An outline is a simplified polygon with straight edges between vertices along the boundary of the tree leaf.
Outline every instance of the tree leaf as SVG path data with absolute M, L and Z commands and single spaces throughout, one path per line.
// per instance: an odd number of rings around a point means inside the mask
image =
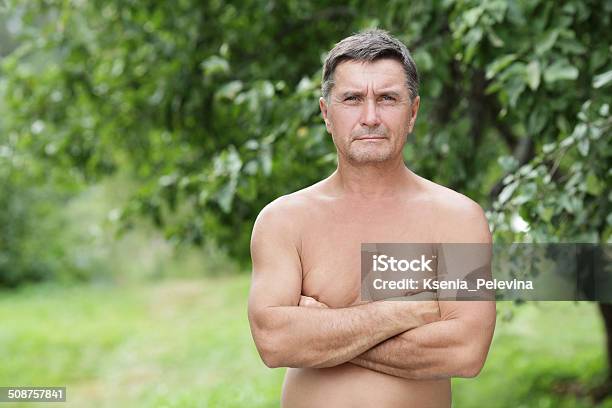
M 586 191 L 591 194 L 595 196 L 597 196 L 602 192 L 603 188 L 603 184 L 597 177 L 593 171 L 590 171 L 586 179 Z
M 531 90 L 536 90 L 540 83 L 540 77 L 541 73 L 540 66 L 539 62 L 536 60 L 532 60 L 527 66 L 526 70 L 527 78 L 527 82 Z
M 546 83 L 551 83 L 562 80 L 575 80 L 578 76 L 579 72 L 577 68 L 571 65 L 566 61 L 557 61 L 545 69 L 544 74 L 544 79 Z
M 489 79 L 493 78 L 496 74 L 504 69 L 508 66 L 514 61 L 516 60 L 517 56 L 516 54 L 508 54 L 498 58 L 488 65 L 486 69 L 486 78 Z
M 204 76 L 210 76 L 219 73 L 227 73 L 230 69 L 228 61 L 218 56 L 214 55 L 203 61 L 202 60 L 201 66 L 204 72 Z
M 545 53 L 551 49 L 554 45 L 558 37 L 559 33 L 559 29 L 553 29 L 555 30 L 548 31 L 538 42 L 535 48 L 535 54 L 541 55 Z
M 504 187 L 504 188 L 499 195 L 498 200 L 500 204 L 504 204 L 512 195 L 518 186 L 520 182 L 516 181 L 515 181 L 510 184 Z
M 588 155 L 589 147 L 589 139 L 587 138 L 583 138 L 578 141 L 577 146 L 578 149 L 580 153 L 584 158 Z
M 593 79 L 593 87 L 597 89 L 605 86 L 612 82 L 612 70 L 603 73 L 595 76 Z

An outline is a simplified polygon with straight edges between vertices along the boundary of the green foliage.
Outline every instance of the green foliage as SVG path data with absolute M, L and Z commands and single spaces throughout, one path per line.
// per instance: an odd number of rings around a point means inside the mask
M 76 190 L 74 183 L 64 182 L 61 189 L 56 189 L 54 185 L 45 183 L 45 178 L 55 179 L 58 183 L 61 178 L 47 174 L 43 177 L 44 169 L 30 153 L 18 153 L 18 139 L 10 134 L 4 144 L 0 145 L 0 207 L 0 266 L 0 286 L 14 286 L 27 281 L 80 279 L 86 274 L 69 255 L 74 240 L 65 232 L 66 214 L 60 211 L 69 194 Z
M 534 240 L 605 239 L 610 235 L 605 218 L 610 212 L 608 164 L 609 126 L 578 117 L 582 106 L 591 100 L 583 115 L 592 115 L 610 96 L 610 2 L 566 1 L 562 6 L 550 1 L 413 1 L 409 7 L 396 0 L 383 7 L 374 2 L 320 3 L 316 2 L 245 0 L 225 4 L 219 1 L 138 2 L 125 0 L 74 2 L 50 1 L 40 2 L 11 2 L 10 15 L 20 20 L 19 47 L 1 62 L 5 128 L 0 145 L 12 138 L 18 141 L 16 149 L 33 155 L 41 166 L 78 173 L 89 182 L 123 167 L 129 168 L 140 186 L 121 216 L 127 224 L 141 213 L 148 216 L 172 241 L 202 243 L 215 240 L 237 259 L 247 262 L 251 226 L 259 210 L 272 199 L 310 184 L 334 170 L 336 153 L 319 116 L 317 99 L 322 56 L 336 41 L 362 28 L 380 26 L 399 36 L 412 50 L 422 77 L 421 112 L 405 155 L 408 165 L 421 175 L 466 194 L 488 207 L 498 202 L 491 215 L 498 238 L 508 239 L 511 218 L 519 214 L 531 225 L 541 222 L 548 227 L 533 227 Z M 569 146 L 560 146 L 581 124 L 589 129 Z M 563 211 L 572 214 L 574 229 L 560 225 Z M 567 198 L 555 200 L 550 192 L 563 186 Z M 553 156 L 573 148 L 557 166 Z M 600 129 L 600 137 L 593 139 L 593 128 Z
M 511 241 L 526 240 L 533 242 L 609 242 L 612 234 L 611 190 L 612 180 L 612 146 L 609 141 L 609 132 L 612 125 L 608 102 L 587 100 L 583 105 L 578 115 L 578 122 L 571 132 L 560 134 L 559 141 L 545 144 L 532 160 L 504 179 L 505 186 L 494 204 L 491 219 L 496 228 L 498 238 Z

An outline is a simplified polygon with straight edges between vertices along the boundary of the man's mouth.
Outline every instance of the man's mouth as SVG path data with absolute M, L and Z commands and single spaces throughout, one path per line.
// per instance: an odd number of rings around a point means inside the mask
M 386 139 L 386 137 L 385 136 L 375 135 L 365 135 L 357 138 L 354 140 L 379 140 Z

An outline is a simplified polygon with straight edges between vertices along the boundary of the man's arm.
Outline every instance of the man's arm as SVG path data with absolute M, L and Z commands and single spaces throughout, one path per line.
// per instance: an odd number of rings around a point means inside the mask
M 262 211 L 254 226 L 251 243 L 253 270 L 252 284 L 249 299 L 249 319 L 254 340 L 263 361 L 270 367 L 330 367 L 349 361 L 376 345 L 398 334 L 439 318 L 436 302 L 430 302 L 429 310 L 423 307 L 415 308 L 407 302 L 377 302 L 345 308 L 331 309 L 299 307 L 302 279 L 301 266 L 296 235 L 296 214 L 290 203 L 284 203 L 277 200 Z
M 429 379 L 455 377 L 474 377 L 479 373 L 484 364 L 492 338 L 495 325 L 496 311 L 494 301 L 439 301 L 441 320 L 405 332 L 381 343 L 351 361 L 357 365 L 377 371 L 400 377 L 414 379 Z M 486 217 L 478 205 L 472 202 L 460 217 L 453 218 L 458 221 L 446 220 L 449 227 L 441 238 L 440 242 L 492 243 Z
M 479 373 L 484 364 L 492 337 L 495 323 L 495 302 L 483 301 L 440 301 L 440 309 L 443 316 L 441 321 L 431 323 L 403 333 L 379 344 L 351 361 L 353 364 L 395 376 L 412 379 L 430 379 L 456 377 L 474 377 Z

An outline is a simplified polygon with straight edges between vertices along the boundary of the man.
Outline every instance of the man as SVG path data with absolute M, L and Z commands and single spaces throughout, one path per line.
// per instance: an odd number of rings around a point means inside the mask
M 338 167 L 331 176 L 305 189 L 280 197 L 265 207 L 256 219 L 251 244 L 253 275 L 249 303 L 249 318 L 256 347 L 268 367 L 288 367 L 282 392 L 282 407 L 450 407 L 450 376 L 472 377 L 477 375 L 484 364 L 495 325 L 495 302 L 475 301 L 388 301 L 360 302 L 360 254 L 361 242 L 491 243 L 487 221 L 481 208 L 467 197 L 420 177 L 407 168 L 403 161 L 403 147 L 414 126 L 419 106 L 418 77 L 415 65 L 407 49 L 401 42 L 380 30 L 369 30 L 344 39 L 333 48 L 325 61 L 320 106 L 324 121 L 337 149 Z

